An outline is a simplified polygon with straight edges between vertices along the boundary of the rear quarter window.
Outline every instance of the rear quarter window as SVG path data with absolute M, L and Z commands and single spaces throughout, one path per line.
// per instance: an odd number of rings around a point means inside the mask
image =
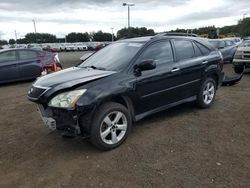
M 195 42 L 195 43 L 201 51 L 203 55 L 207 55 L 211 52 L 210 51 L 208 48 L 201 44 L 197 42 Z

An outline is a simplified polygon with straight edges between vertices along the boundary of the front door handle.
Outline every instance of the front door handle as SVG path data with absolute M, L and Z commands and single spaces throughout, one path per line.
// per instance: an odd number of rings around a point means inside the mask
M 175 72 L 180 71 L 180 68 L 173 68 L 171 71 L 172 73 Z
M 207 64 L 208 62 L 209 61 L 206 60 L 202 61 L 202 64 Z

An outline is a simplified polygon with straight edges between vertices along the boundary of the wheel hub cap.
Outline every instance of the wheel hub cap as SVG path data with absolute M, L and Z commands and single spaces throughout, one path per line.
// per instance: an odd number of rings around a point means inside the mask
M 106 143 L 107 144 L 115 144 L 119 142 L 123 138 L 126 133 L 127 129 L 127 121 L 126 117 L 123 113 L 118 111 L 116 111 L 109 113 L 103 120 L 100 129 L 100 134 L 102 141 Z
M 215 93 L 215 88 L 213 83 L 212 82 L 208 82 L 204 88 L 203 93 L 203 100 L 205 104 L 210 104 L 213 100 Z

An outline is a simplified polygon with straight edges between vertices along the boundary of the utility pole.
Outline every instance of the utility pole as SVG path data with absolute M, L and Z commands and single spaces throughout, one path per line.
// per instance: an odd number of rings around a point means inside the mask
M 128 8 L 128 30 L 130 27 L 130 8 L 131 6 L 135 6 L 135 4 L 133 3 L 124 3 L 121 5 L 129 7 Z
M 37 44 L 37 40 L 36 29 L 36 24 L 34 18 L 32 21 L 34 26 L 35 36 L 35 41 Z
M 246 15 L 248 14 L 246 13 L 244 13 L 243 16 L 243 20 L 244 20 Z
M 16 30 L 14 31 L 15 35 L 15 40 L 16 42 L 15 43 L 17 44 L 17 35 Z
M 114 29 L 113 27 L 111 28 L 112 34 L 112 43 L 114 40 L 113 28 Z

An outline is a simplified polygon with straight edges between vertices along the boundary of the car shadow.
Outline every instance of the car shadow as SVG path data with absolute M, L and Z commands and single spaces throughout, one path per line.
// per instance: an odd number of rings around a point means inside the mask
M 84 139 L 80 137 L 70 138 L 62 138 L 60 134 L 57 133 L 59 132 L 54 131 L 47 135 L 49 140 L 51 139 L 51 142 L 56 142 L 57 147 L 54 148 L 58 153 L 68 151 L 75 153 L 74 154 L 80 155 L 84 154 L 85 155 L 95 155 L 101 153 L 102 153 L 102 151 L 96 148 L 90 143 L 89 139 Z M 156 113 L 145 118 L 135 123 L 134 122 L 133 129 L 137 130 L 141 128 L 146 125 L 151 124 L 153 125 L 154 122 L 157 122 L 166 121 L 166 120 L 179 115 L 184 114 L 194 113 L 194 112 L 199 110 L 194 103 L 195 102 L 189 102 L 160 112 Z M 122 145 L 118 148 L 120 148 L 127 147 Z M 136 134 L 136 132 L 132 131 L 131 134 Z M 112 150 L 108 152 L 112 152 L 114 150 Z
M 172 108 L 168 109 L 162 111 L 151 115 L 135 123 L 135 126 L 142 126 L 146 124 L 150 124 L 151 123 L 165 120 L 182 114 L 186 114 L 193 113 L 197 108 L 194 102 L 188 102 L 190 103 L 185 103 Z

